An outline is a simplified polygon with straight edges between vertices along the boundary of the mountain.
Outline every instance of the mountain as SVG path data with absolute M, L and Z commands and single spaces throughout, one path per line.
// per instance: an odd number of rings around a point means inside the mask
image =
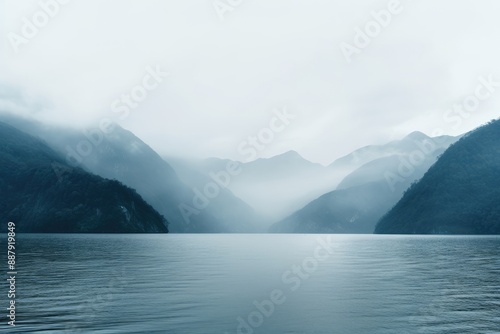
M 425 145 L 431 138 L 420 132 L 414 132 L 400 140 L 392 141 L 384 145 L 371 145 L 355 151 L 350 154 L 338 159 L 328 167 L 308 161 L 295 151 L 291 151 L 269 158 L 260 158 L 253 161 L 239 164 L 241 172 L 232 178 L 227 187 L 234 195 L 248 203 L 269 227 L 272 223 L 284 219 L 317 198 L 336 189 L 340 189 L 372 182 L 379 182 L 381 178 L 385 185 L 385 177 L 378 177 L 384 174 L 387 162 L 395 169 L 400 166 L 399 157 L 408 157 L 413 153 L 421 150 L 420 146 Z M 224 170 L 227 163 L 237 163 L 233 160 L 213 158 L 200 161 L 188 161 L 180 159 L 165 158 L 174 168 L 179 175 L 186 169 L 191 169 L 208 177 L 211 173 Z M 439 148 L 447 147 L 456 140 L 453 136 L 432 137 L 432 144 Z M 371 165 L 361 168 L 365 165 L 374 161 L 379 164 L 382 171 Z M 388 209 L 397 199 L 391 199 Z M 393 159 L 390 163 L 384 159 Z M 363 171 L 368 174 L 362 176 Z
M 414 133 L 397 142 L 393 142 L 386 146 L 390 148 L 384 151 L 377 148 L 373 154 L 365 155 L 369 151 L 364 151 L 366 163 L 347 176 L 341 181 L 336 190 L 325 194 L 271 227 L 270 231 L 277 233 L 373 233 L 376 224 L 380 217 L 400 199 L 404 191 L 416 180 L 420 178 L 453 141 L 453 137 L 441 137 L 431 138 L 425 135 Z M 375 157 L 379 155 L 374 153 L 389 152 L 395 153 L 393 155 L 379 154 L 383 156 L 369 162 L 368 156 Z
M 48 147 L 45 143 L 0 121 L 0 187 L 2 194 L 0 205 L 0 219 L 4 222 L 11 221 L 16 222 L 16 232 L 44 232 L 59 233 L 63 232 L 74 233 L 78 232 L 93 233 L 97 232 L 110 233 L 168 232 L 166 220 L 148 204 L 132 189 L 128 188 L 117 181 L 109 180 L 90 174 L 79 168 L 74 168 L 68 165 L 61 156 Z M 6 225 L 2 224 L 4 231 Z
M 111 125 L 109 131 L 104 131 L 98 126 L 80 130 L 49 125 L 5 114 L 0 116 L 4 121 L 26 132 L 47 142 L 49 146 L 64 156 L 69 163 L 79 166 L 88 171 L 105 178 L 115 179 L 134 189 L 150 204 L 170 222 L 169 231 L 175 233 L 201 233 L 242 232 L 253 231 L 253 226 L 246 226 L 248 222 L 224 216 L 214 203 L 218 202 L 218 197 L 208 198 L 202 193 L 198 194 L 180 180 L 175 170 L 151 148 L 132 133 L 115 124 Z M 229 200 L 225 202 L 234 210 L 238 205 L 243 206 L 240 200 L 234 199 L 233 203 Z
M 293 211 L 298 206 L 302 206 L 318 196 L 335 187 L 344 175 L 339 175 L 337 171 L 305 159 L 298 153 L 293 150 L 270 158 L 262 158 L 249 162 L 243 163 L 227 159 L 211 158 L 204 160 L 192 161 L 170 158 L 165 158 L 180 175 L 185 170 L 190 169 L 209 178 L 211 174 L 226 170 L 226 165 L 230 163 L 239 164 L 239 173 L 231 178 L 231 182 L 227 186 L 228 190 L 253 208 L 262 221 L 267 222 L 267 228 L 271 222 L 284 217 Z
M 231 183 L 233 176 L 226 170 L 227 163 L 236 164 L 236 162 L 228 161 L 223 165 L 206 174 L 193 167 L 193 163 L 190 163 L 183 159 L 173 158 L 171 157 L 166 159 L 170 165 L 174 168 L 181 181 L 197 192 L 202 194 L 207 198 L 205 193 L 211 189 L 217 189 L 217 195 L 212 198 L 208 198 L 210 200 L 208 208 L 217 220 L 226 224 L 225 230 L 237 232 L 264 232 L 266 229 L 265 218 L 257 214 L 254 209 L 245 202 L 233 194 L 226 185 Z
M 270 228 L 270 232 L 277 233 L 372 233 L 374 226 L 373 217 L 382 215 L 387 211 L 383 209 L 389 206 L 387 198 L 390 198 L 392 193 L 383 184 L 374 182 L 367 184 L 347 189 L 333 191 L 320 197 L 285 219 L 275 224 Z
M 347 155 L 337 159 L 329 165 L 330 168 L 339 169 L 346 169 L 352 171 L 371 161 L 386 157 L 397 155 L 406 155 L 415 150 L 415 143 L 421 143 L 431 138 L 424 133 L 416 131 L 409 134 L 401 140 L 394 140 L 382 145 L 371 145 L 360 148 Z M 448 146 L 456 140 L 455 137 L 447 136 L 439 136 L 437 137 L 433 137 L 433 141 L 437 143 L 441 146 Z
M 448 149 L 428 171 L 422 179 L 407 190 L 401 199 L 377 224 L 375 233 L 398 234 L 500 234 L 500 121 L 496 120 L 469 133 Z

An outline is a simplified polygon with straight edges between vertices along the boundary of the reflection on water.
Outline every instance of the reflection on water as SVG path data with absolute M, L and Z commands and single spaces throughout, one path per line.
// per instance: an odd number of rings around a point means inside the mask
M 217 333 L 294 333 L 388 334 L 423 333 L 500 333 L 500 237 L 490 237 L 307 235 L 35 235 L 19 234 L 17 238 L 17 325 L 14 332 L 37 333 Z M 6 298 L 2 298 L 2 309 L 7 310 Z M 2 263 L 6 263 L 6 255 L 2 255 Z M 6 282 L 1 287 L 6 292 Z

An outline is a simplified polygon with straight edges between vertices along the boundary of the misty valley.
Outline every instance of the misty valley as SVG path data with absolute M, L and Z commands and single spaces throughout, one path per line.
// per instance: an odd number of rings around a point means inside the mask
M 444 0 L 437 1 L 385 0 L 252 1 L 236 0 L 134 0 L 80 1 L 58 0 L 0 0 L 0 129 L 0 255 L 2 282 L 0 291 L 0 333 L 29 334 L 500 334 L 500 76 L 499 70 L 500 1 Z
M 267 157 L 260 156 L 292 118 L 286 110 L 276 110 L 263 129 L 243 139 L 236 149 L 239 159 L 218 158 L 197 159 L 159 153 L 134 133 L 117 124 L 106 121 L 90 127 L 69 127 L 7 112 L 0 112 L 0 211 L 1 229 L 8 237 L 9 253 L 2 256 L 9 267 L 7 318 L 10 333 L 121 333 L 288 334 L 318 333 L 393 334 L 444 333 L 495 334 L 500 325 L 498 314 L 500 204 L 500 120 L 494 120 L 458 136 L 440 135 L 431 137 L 418 130 L 388 142 L 360 147 L 325 164 L 310 161 L 293 149 Z
M 463 135 L 430 137 L 418 131 L 384 144 L 364 146 L 325 165 L 308 161 L 294 150 L 266 158 L 254 158 L 258 147 L 242 161 L 218 158 L 195 159 L 160 155 L 133 133 L 113 123 L 105 132 L 93 128 L 81 129 L 64 127 L 6 113 L 0 113 L 0 188 L 5 195 L 0 202 L 0 218 L 11 223 L 2 226 L 16 255 L 9 255 L 9 263 L 20 271 L 10 274 L 9 333 L 204 333 L 209 334 L 300 333 L 412 334 L 423 333 L 494 333 L 500 327 L 498 284 L 499 271 L 500 197 L 500 120 L 495 120 Z
M 251 159 L 257 154 L 257 150 L 242 161 L 217 158 L 199 160 L 161 156 L 132 133 L 113 123 L 106 133 L 93 129 L 82 130 L 46 124 L 4 112 L 1 117 L 2 188 L 10 193 L 9 200 L 2 201 L 1 216 L 3 220 L 16 220 L 19 232 L 124 232 L 217 233 L 380 233 L 413 234 L 498 234 L 500 230 L 499 191 L 499 172 L 500 121 L 494 121 L 459 137 L 446 136 L 430 137 L 420 132 L 414 132 L 401 139 L 382 144 L 363 147 L 326 165 L 310 162 L 293 150 L 268 158 Z

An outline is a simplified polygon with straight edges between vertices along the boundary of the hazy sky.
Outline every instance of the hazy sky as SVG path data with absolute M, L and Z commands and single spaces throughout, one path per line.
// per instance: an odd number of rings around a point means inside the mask
M 2 46 L 0 50 L 0 108 L 20 111 L 26 110 L 43 119 L 79 125 L 109 117 L 135 133 L 162 154 L 240 158 L 237 147 L 250 135 L 254 135 L 270 124 L 274 109 L 285 109 L 297 117 L 261 151 L 265 158 L 293 148 L 312 161 L 326 163 L 361 146 L 399 138 L 415 130 L 430 134 L 437 128 L 448 134 L 460 134 L 498 116 L 500 101 L 500 87 L 481 87 L 480 76 L 500 82 L 499 1 L 403 0 L 397 5 L 390 1 L 278 0 L 220 0 L 216 11 L 213 0 L 74 0 L 57 8 L 48 6 L 53 15 L 45 22 L 40 3 L 52 1 L 0 0 Z M 115 112 L 122 94 L 130 94 L 144 79 L 151 89 L 129 114 Z M 355 47 L 356 28 L 365 29 L 366 24 L 372 28 L 369 45 L 357 48 L 349 63 L 340 48 L 343 42 Z M 389 23 L 377 30 L 372 11 L 388 13 L 388 8 L 395 8 Z M 145 69 L 158 67 L 169 74 L 157 86 Z M 461 104 L 466 100 L 472 112 L 448 111 L 457 103 Z M 35 33 L 27 27 L 35 21 L 41 26 Z M 476 107 L 474 95 L 478 91 L 482 99 Z

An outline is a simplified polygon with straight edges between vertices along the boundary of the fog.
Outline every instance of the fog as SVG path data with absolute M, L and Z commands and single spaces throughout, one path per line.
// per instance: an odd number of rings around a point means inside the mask
M 381 144 L 418 130 L 431 135 L 437 130 L 450 135 L 461 134 L 497 116 L 495 111 L 500 101 L 494 84 L 490 95 L 469 111 L 452 110 L 455 103 L 463 104 L 481 85 L 480 77 L 500 80 L 496 64 L 500 56 L 497 37 L 500 33 L 496 15 L 500 7 L 497 1 L 401 1 L 389 22 L 363 47 L 356 46 L 357 28 L 362 29 L 375 20 L 373 15 L 392 8 L 391 1 L 263 1 L 244 1 L 227 9 L 215 9 L 213 1 L 132 1 L 106 0 L 73 1 L 52 8 L 52 16 L 45 25 L 43 21 L 31 36 L 25 36 L 27 20 L 32 23 L 42 9 L 38 1 L 0 0 L 2 47 L 0 51 L 0 106 L 21 113 L 27 113 L 45 121 L 76 125 L 88 124 L 109 118 L 131 131 L 162 155 L 196 158 L 215 157 L 243 160 L 238 148 L 248 137 L 257 135 L 270 124 L 275 109 L 285 108 L 296 117 L 283 131 L 276 133 L 255 158 L 273 156 L 293 149 L 309 160 L 326 165 L 357 148 L 370 144 Z M 146 83 L 145 96 L 128 108 L 122 99 Z M 348 44 L 359 50 L 347 58 L 341 46 Z M 157 82 L 150 74 L 157 70 Z

